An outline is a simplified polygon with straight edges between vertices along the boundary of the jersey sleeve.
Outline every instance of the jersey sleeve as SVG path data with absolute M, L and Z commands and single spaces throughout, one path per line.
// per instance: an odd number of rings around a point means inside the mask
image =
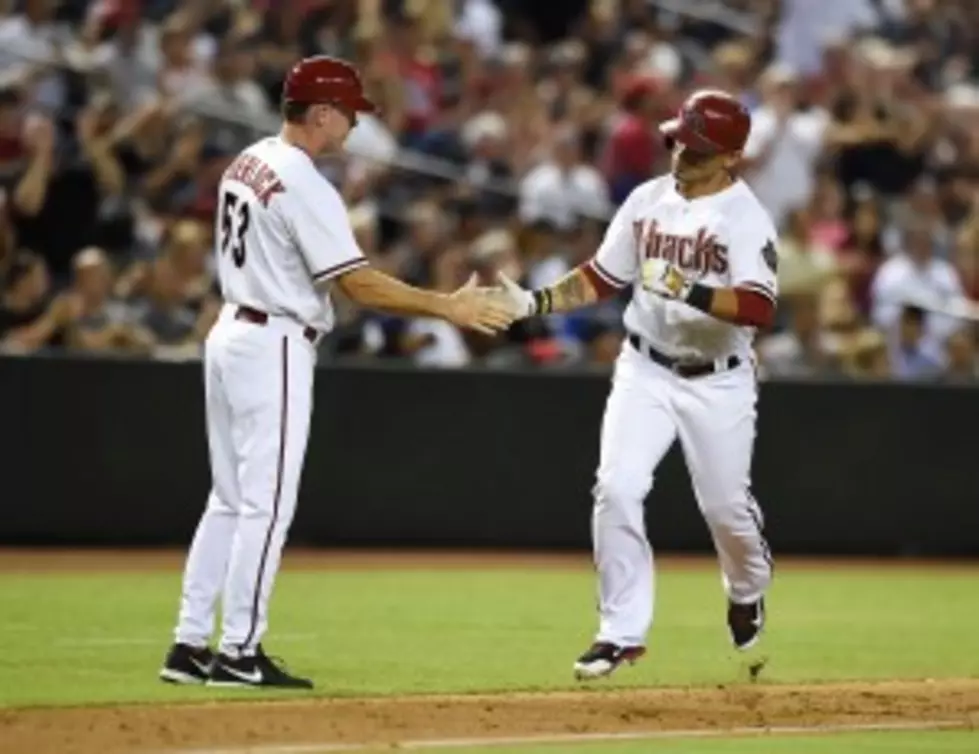
M 346 209 L 338 193 L 329 185 L 324 185 L 321 190 L 314 193 L 296 191 L 290 202 L 282 208 L 288 228 L 299 248 L 314 282 L 322 282 L 365 265 L 368 261 L 357 244 Z
M 616 212 L 594 257 L 587 263 L 591 270 L 607 284 L 618 289 L 624 288 L 633 282 L 639 275 L 639 257 L 635 226 L 638 188 L 626 200 Z
M 774 303 L 777 299 L 777 275 L 778 265 L 777 234 L 771 221 L 760 210 L 756 213 L 746 214 L 731 237 L 728 253 L 730 262 L 730 283 L 732 287 L 755 292 L 763 295 Z

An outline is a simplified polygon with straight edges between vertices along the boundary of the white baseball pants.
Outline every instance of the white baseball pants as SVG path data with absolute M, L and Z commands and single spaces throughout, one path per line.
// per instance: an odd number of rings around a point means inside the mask
M 207 430 L 213 486 L 186 561 L 176 641 L 193 646 L 205 646 L 213 634 L 218 598 L 222 598 L 223 619 L 219 650 L 232 656 L 252 654 L 266 632 L 268 606 L 286 537 L 295 511 L 312 410 L 312 388 L 316 357 L 314 345 L 304 337 L 302 325 L 286 318 L 270 317 L 265 325 L 234 319 L 235 306 L 226 305 L 207 339 L 204 362 Z
M 598 579 L 600 624 L 596 640 L 626 646 L 644 645 L 653 619 L 654 597 L 654 563 L 644 521 L 644 501 L 653 484 L 654 471 L 672 444 L 679 437 L 699 507 L 707 523 L 719 558 L 724 589 L 731 600 L 742 605 L 761 598 L 771 579 L 771 556 L 762 533 L 763 521 L 760 509 L 750 491 L 750 468 L 755 434 L 757 387 L 752 365 L 746 362 L 733 369 L 695 378 L 684 378 L 655 363 L 626 343 L 617 363 L 602 425 L 600 459 L 594 491 L 593 542 Z

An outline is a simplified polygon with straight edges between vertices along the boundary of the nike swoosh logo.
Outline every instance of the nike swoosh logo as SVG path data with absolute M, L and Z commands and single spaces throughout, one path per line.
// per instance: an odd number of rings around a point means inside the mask
M 210 674 L 211 668 L 210 663 L 203 663 L 195 658 L 191 657 L 190 660 L 193 665 L 203 674 L 206 675 Z
M 263 679 L 263 675 L 260 669 L 256 669 L 252 672 L 248 673 L 236 670 L 223 664 L 222 667 L 228 674 L 245 682 L 256 685 L 262 684 Z

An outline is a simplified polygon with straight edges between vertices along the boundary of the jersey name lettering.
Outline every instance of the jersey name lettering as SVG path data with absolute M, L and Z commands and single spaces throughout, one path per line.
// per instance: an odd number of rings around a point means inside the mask
M 640 220 L 633 223 L 633 234 L 640 258 L 662 258 L 676 265 L 683 270 L 701 276 L 711 272 L 724 275 L 729 269 L 728 246 L 717 243 L 716 235 L 701 227 L 694 236 L 684 236 L 662 232 L 658 220 Z
M 238 157 L 228 168 L 224 176 L 224 180 L 234 180 L 242 183 L 252 189 L 258 201 L 263 207 L 267 207 L 269 202 L 274 195 L 285 192 L 286 188 L 273 169 L 256 157 L 246 153 Z

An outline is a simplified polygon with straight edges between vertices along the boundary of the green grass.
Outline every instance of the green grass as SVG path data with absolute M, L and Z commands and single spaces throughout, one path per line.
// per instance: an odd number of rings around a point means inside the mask
M 921 754 L 927 752 L 946 754 L 974 754 L 979 748 L 979 734 L 969 731 L 943 731 L 939 732 L 893 732 L 808 736 L 734 737 L 725 739 L 653 740 L 612 743 L 566 744 L 545 744 L 529 746 L 452 749 L 416 749 L 419 754 L 543 754 Z
M 527 570 L 481 571 L 285 572 L 279 577 L 267 650 L 285 657 L 291 667 L 315 677 L 321 694 L 343 695 L 571 688 L 570 663 L 594 632 L 594 582 L 590 570 L 564 572 Z M 782 568 L 770 596 L 766 680 L 778 682 L 862 678 L 979 676 L 979 595 L 975 568 L 952 571 L 898 569 L 798 570 Z M 179 573 L 0 575 L 0 646 L 0 706 L 201 699 L 202 690 L 171 688 L 158 682 L 155 675 L 168 643 L 178 597 Z M 727 644 L 719 579 L 715 570 L 667 567 L 658 576 L 657 616 L 647 660 L 615 676 L 613 686 L 705 684 L 731 681 L 737 673 L 738 660 Z

